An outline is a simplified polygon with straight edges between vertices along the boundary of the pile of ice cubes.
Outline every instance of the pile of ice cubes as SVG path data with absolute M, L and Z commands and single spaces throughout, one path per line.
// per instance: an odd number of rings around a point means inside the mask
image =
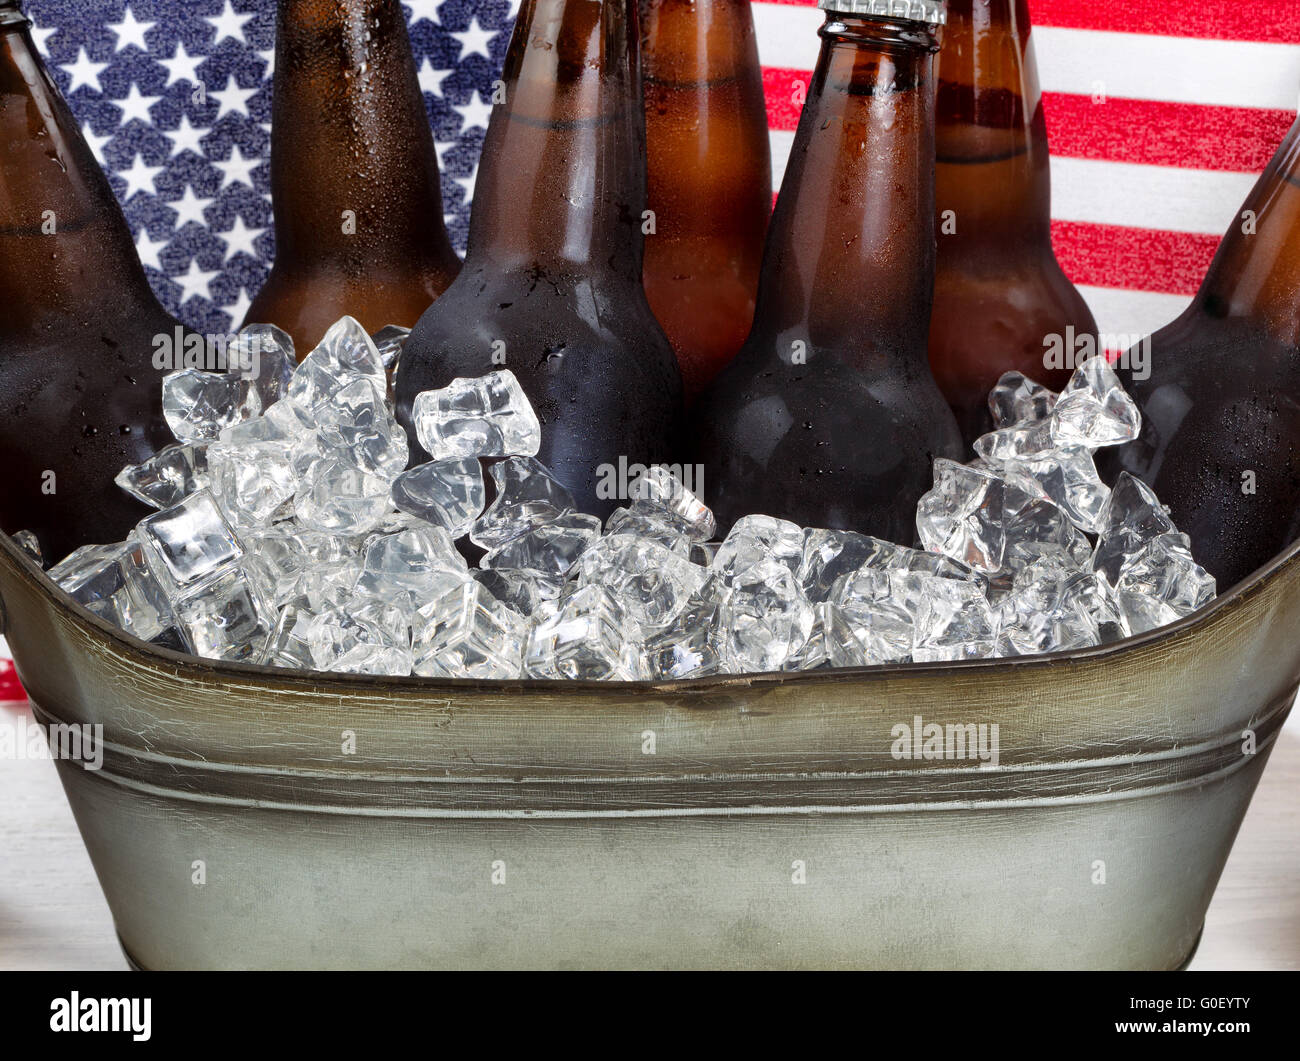
M 1023 655 L 1102 644 L 1169 623 L 1212 600 L 1216 588 L 1150 489 L 1126 474 L 1112 491 L 1097 477 L 1093 452 L 1137 438 L 1141 417 L 1104 358 L 1084 362 L 1059 396 L 1014 372 L 1003 377 L 989 398 L 998 430 L 980 439 L 970 465 L 940 459 L 916 514 L 920 550 L 849 531 L 804 528 L 767 514 L 745 517 L 717 544 L 713 514 L 670 470 L 657 466 L 635 481 L 629 503 L 605 521 L 577 511 L 567 490 L 538 460 L 540 423 L 512 373 L 504 369 L 419 395 L 412 410 L 417 437 L 434 460 L 408 469 L 408 441 L 394 417 L 387 379 L 405 332 L 392 327 L 374 337 L 346 316 L 296 368 L 290 338 L 270 325 L 245 328 L 236 341 L 260 353 L 222 373 L 187 369 L 165 377 L 163 407 L 178 442 L 117 477 L 122 488 L 156 508 L 122 544 L 84 546 L 50 570 L 51 577 L 89 609 L 143 639 L 217 659 L 322 671 L 485 679 L 661 680 L 732 674 Z M 473 569 L 455 543 L 465 538 L 485 553 Z M 484 467 L 496 487 L 487 505 Z

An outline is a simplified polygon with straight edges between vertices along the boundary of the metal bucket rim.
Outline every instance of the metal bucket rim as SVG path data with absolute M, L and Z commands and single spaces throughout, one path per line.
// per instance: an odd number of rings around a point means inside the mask
M 192 679 L 269 679 L 278 685 L 300 682 L 316 688 L 336 686 L 339 692 L 387 693 L 475 691 L 496 694 L 549 692 L 600 693 L 615 688 L 623 692 L 709 693 L 728 688 L 767 688 L 794 683 L 806 685 L 905 677 L 909 675 L 1009 673 L 1016 670 L 1119 657 L 1135 650 L 1188 635 L 1223 612 L 1234 609 L 1268 585 L 1300 556 L 1300 537 L 1262 567 L 1199 610 L 1171 624 L 1109 644 L 1022 657 L 1000 657 L 948 662 L 902 663 L 797 672 L 769 672 L 741 675 L 721 675 L 665 681 L 592 681 L 525 678 L 490 680 L 412 676 L 383 676 L 294 669 L 221 661 L 179 652 L 145 642 L 89 611 L 58 586 L 7 533 L 0 532 L 0 563 L 11 568 L 50 603 L 145 665 L 154 660 L 190 671 Z M 4 601 L 0 597 L 0 635 L 5 633 Z

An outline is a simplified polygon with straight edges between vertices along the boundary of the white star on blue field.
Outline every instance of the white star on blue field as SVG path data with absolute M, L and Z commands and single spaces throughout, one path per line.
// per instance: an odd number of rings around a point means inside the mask
M 271 91 L 274 57 L 275 0 L 25 0 L 37 45 L 106 172 L 127 218 L 151 284 L 166 309 L 205 334 L 236 329 L 275 257 L 269 171 Z M 453 245 L 463 252 L 475 173 L 487 122 L 491 82 L 500 74 L 518 0 L 414 0 L 403 5 L 441 169 L 444 210 Z M 199 81 L 205 86 L 204 103 L 194 101 Z

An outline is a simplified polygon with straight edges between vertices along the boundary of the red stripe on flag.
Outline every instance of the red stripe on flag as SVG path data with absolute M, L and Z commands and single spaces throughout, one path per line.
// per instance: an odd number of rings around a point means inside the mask
M 1099 3 L 1095 0 L 1032 0 L 1030 7 L 1031 20 L 1037 25 L 1103 31 L 1230 40 L 1300 43 L 1300 23 L 1292 3 L 1244 3 L 1240 0 L 1198 0 L 1173 4 Z
M 1296 118 L 1291 111 L 1211 106 L 1113 98 L 1097 104 L 1088 96 L 1046 92 L 1044 102 L 1052 153 L 1060 156 L 1197 169 L 1257 173 L 1265 168 Z
M 1290 2 L 1248 3 L 1241 0 L 1200 0 L 1167 5 L 1128 3 L 1107 5 L 1094 0 L 1031 0 L 1030 13 L 1033 24 L 1063 28 L 1183 37 L 1287 43 L 1300 43 L 1300 23 Z M 780 5 L 815 7 L 815 0 L 767 0 Z
M 803 101 L 806 96 L 811 77 L 811 70 L 763 66 L 762 71 L 763 83 L 767 109 L 768 127 L 772 129 L 789 131 L 796 129 Z
M 1089 223 L 1052 220 L 1053 246 L 1059 262 L 1070 280 L 1077 285 L 1124 289 L 1191 296 L 1198 290 L 1219 245 L 1220 237 Z M 774 190 L 771 202 L 774 208 L 779 194 Z
M 1058 259 L 1066 273 L 1075 284 L 1185 295 L 1194 294 L 1198 289 L 1220 242 L 1221 237 L 1077 222 L 1052 221 L 1053 242 Z

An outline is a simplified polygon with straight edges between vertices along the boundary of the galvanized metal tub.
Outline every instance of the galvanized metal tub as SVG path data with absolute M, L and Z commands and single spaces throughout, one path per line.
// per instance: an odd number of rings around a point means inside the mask
M 153 648 L 119 632 L 76 605 L 0 534 L 0 621 L 41 723 L 103 724 L 107 751 L 100 771 L 62 760 L 59 773 L 129 957 L 144 968 L 573 967 L 1177 968 L 1190 956 L 1230 847 L 1300 680 L 1300 544 L 1187 621 L 1110 647 L 1030 659 L 718 679 L 666 684 L 500 683 L 336 676 L 213 663 Z M 999 763 L 897 758 L 895 726 L 998 725 Z

